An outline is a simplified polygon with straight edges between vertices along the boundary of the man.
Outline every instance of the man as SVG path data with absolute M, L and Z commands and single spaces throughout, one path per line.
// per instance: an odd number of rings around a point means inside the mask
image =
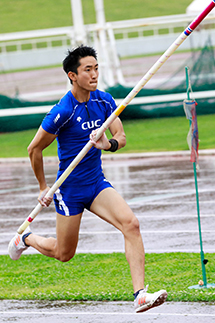
M 125 146 L 126 140 L 122 124 L 118 117 L 109 127 L 113 139 L 108 140 L 104 133 L 96 143 L 96 134 L 98 129 L 117 107 L 110 94 L 97 90 L 98 74 L 98 65 L 96 52 L 92 47 L 81 46 L 69 52 L 63 63 L 63 67 L 69 78 L 73 88 L 53 108 L 44 119 L 37 133 L 28 148 L 31 164 L 40 187 L 39 202 L 45 207 L 49 206 L 53 198 L 44 198 L 49 189 L 46 182 L 43 166 L 42 151 L 56 139 L 58 143 L 58 154 L 60 162 L 59 166 L 58 177 L 63 173 L 66 168 L 90 139 L 94 145 L 53 196 L 57 213 L 56 222 L 56 238 L 44 238 L 29 232 L 14 237 L 9 244 L 9 253 L 11 258 L 15 260 L 19 258 L 22 252 L 30 246 L 36 249 L 44 255 L 55 258 L 63 262 L 69 261 L 75 254 L 78 240 L 81 218 L 85 208 L 89 210 L 121 231 L 124 236 L 126 257 L 130 267 L 135 298 L 134 303 L 136 312 L 142 312 L 152 307 L 160 305 L 166 300 L 167 294 L 165 289 L 150 295 L 144 287 L 144 249 L 138 221 L 128 205 L 105 178 L 101 166 L 101 149 L 113 152 Z

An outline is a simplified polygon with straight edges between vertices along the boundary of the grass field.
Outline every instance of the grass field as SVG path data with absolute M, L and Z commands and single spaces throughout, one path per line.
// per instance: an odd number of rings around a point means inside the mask
M 8 256 L 0 256 L 0 299 L 22 299 L 57 300 L 85 300 L 133 301 L 133 293 L 129 267 L 124 254 L 120 253 L 114 253 L 112 254 L 100 254 L 96 255 L 88 254 L 77 254 L 74 259 L 67 263 L 61 263 L 53 259 L 40 255 L 24 255 L 17 261 L 10 260 Z M 215 288 L 188 289 L 189 286 L 198 285 L 199 280 L 202 279 L 201 267 L 199 254 L 191 253 L 169 253 L 167 254 L 146 254 L 146 283 L 149 284 L 149 292 L 153 292 L 161 289 L 166 289 L 168 293 L 168 301 L 199 301 L 214 302 L 215 296 Z M 214 266 L 215 258 L 215 254 L 206 254 L 209 261 L 207 265 L 207 277 L 208 283 L 215 283 L 215 278 Z
M 61 263 L 53 259 L 38 255 L 24 255 L 17 261 L 10 260 L 9 256 L 0 256 L 0 299 L 6 299 L 85 300 L 133 300 L 132 287 L 129 268 L 123 253 L 101 255 L 83 254 L 76 255 L 74 259 L 67 263 Z M 215 296 L 214 289 L 207 289 L 189 290 L 188 286 L 195 285 L 202 279 L 200 258 L 199 254 L 183 253 L 170 253 L 166 254 L 146 254 L 146 284 L 149 284 L 149 293 L 165 287 L 168 292 L 168 301 L 201 301 L 214 302 Z M 36 0 L 32 1 L 26 0 L 0 0 L 1 9 L 0 14 L 0 33 L 68 26 L 72 24 L 71 4 L 70 0 L 55 1 L 51 0 Z M 127 144 L 121 153 L 138 152 L 188 150 L 186 139 L 188 131 L 188 122 L 185 117 L 129 121 L 124 122 L 124 126 L 127 137 Z M 193 0 L 172 0 L 168 4 L 163 0 L 154 1 L 144 0 L 113 0 L 104 0 L 106 20 L 111 21 L 185 13 L 186 8 Z M 28 131 L 0 134 L 1 147 L 0 152 L 0 157 L 27 157 L 27 148 L 37 129 Z M 199 116 L 198 120 L 200 140 L 200 149 L 215 148 L 214 125 L 214 116 Z M 93 0 L 82 0 L 85 23 L 95 23 L 95 14 Z M 215 274 L 214 270 L 215 254 L 209 254 L 205 257 L 210 260 L 207 266 L 208 283 L 215 283 Z M 56 142 L 43 152 L 46 157 L 56 155 Z
M 61 27 L 72 25 L 71 0 L 62 0 L 58 1 L 48 0 L 45 1 L 41 0 L 28 1 L 30 0 L 12 0 L 8 1 L 4 0 L 0 0 L 0 33 L 50 28 Z M 173 0 L 167 3 L 165 0 L 152 1 L 148 0 L 124 0 L 123 2 L 120 0 L 104 0 L 105 13 L 107 21 L 123 20 L 148 17 L 177 14 L 181 14 L 185 13 L 187 7 L 193 0 Z M 94 6 L 94 0 L 82 0 L 82 4 L 84 16 L 84 22 L 87 24 L 96 22 Z
M 186 117 L 175 117 L 173 118 L 150 119 L 140 120 L 124 121 L 123 123 L 127 138 L 127 145 L 117 153 L 151 152 L 156 151 L 168 151 L 187 150 L 188 148 L 186 137 L 189 129 L 189 123 Z M 8 133 L 0 134 L 1 147 L 0 154 L 0 158 L 11 157 L 27 157 L 27 147 L 33 138 L 37 130 L 36 128 L 32 130 L 24 131 L 13 133 Z M 214 115 L 205 115 L 203 116 L 198 116 L 198 123 L 200 143 L 199 148 L 202 149 L 215 149 L 214 122 Z M 55 156 L 57 153 L 56 141 L 44 151 L 44 156 Z
M 17 261 L 10 260 L 9 256 L 0 256 L 0 299 L 79 300 L 85 301 L 90 300 L 116 300 L 133 301 L 132 287 L 129 269 L 124 254 L 116 253 L 103 255 L 81 254 L 76 255 L 74 259 L 67 263 L 61 263 L 53 259 L 38 255 L 24 255 Z M 162 254 L 146 254 L 146 283 L 150 285 L 150 293 L 164 287 L 168 292 L 168 301 L 199 301 L 214 302 L 215 292 L 214 288 L 206 289 L 188 289 L 189 286 L 196 285 L 202 277 L 200 255 L 196 253 L 164 253 Z M 128 144 L 126 150 L 121 151 L 133 152 L 187 149 L 186 137 L 189 124 L 185 117 L 170 118 L 130 121 L 124 122 Z M 37 130 L 29 131 L 5 134 L 0 134 L 1 148 L 0 157 L 18 157 L 27 156 L 27 147 Z M 201 140 L 200 149 L 215 148 L 214 125 L 214 116 L 198 116 L 199 131 Z M 208 283 L 215 283 L 215 273 L 214 268 L 215 254 L 208 254 L 207 275 Z M 46 150 L 45 155 L 56 155 L 56 143 Z

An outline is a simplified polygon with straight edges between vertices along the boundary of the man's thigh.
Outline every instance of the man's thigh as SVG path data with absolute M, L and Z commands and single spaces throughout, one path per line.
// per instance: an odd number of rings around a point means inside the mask
M 106 221 L 112 224 L 117 228 L 121 230 L 122 229 L 122 225 L 133 220 L 135 217 L 134 213 L 132 211 L 128 205 L 118 192 L 113 188 L 107 188 L 102 191 L 99 194 L 95 199 L 92 204 L 90 208 L 90 211 L 94 213 Z

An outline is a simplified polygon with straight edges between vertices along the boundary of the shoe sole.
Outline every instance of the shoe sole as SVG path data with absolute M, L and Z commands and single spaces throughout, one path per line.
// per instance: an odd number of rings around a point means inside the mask
M 14 243 L 15 236 L 14 239 L 13 237 L 9 243 L 8 248 L 8 253 L 11 259 L 14 260 L 18 260 L 21 256 L 24 250 L 28 249 L 27 245 L 26 248 L 20 249 L 18 251 L 16 250 L 13 254 L 13 249 L 15 248 Z M 33 233 L 30 231 L 30 227 L 29 225 L 26 231 L 26 233 L 30 232 Z
M 14 245 L 14 238 L 12 239 L 11 240 L 8 246 L 8 253 L 11 259 L 14 260 L 18 260 L 21 256 L 24 250 L 25 251 L 28 247 L 18 250 L 18 252 L 16 249 L 15 255 L 12 250 L 15 248 Z
M 161 305 L 166 301 L 167 297 L 167 292 L 165 291 L 163 291 L 162 294 L 158 295 L 158 296 L 153 302 L 143 305 L 143 306 L 136 309 L 136 313 L 141 313 L 150 309 L 154 307 L 160 306 Z
M 9 255 L 12 260 L 18 260 L 20 258 L 21 254 L 19 255 L 13 255 L 13 252 L 12 251 L 14 247 L 14 242 L 13 241 L 14 237 L 10 242 L 8 246 L 8 251 Z

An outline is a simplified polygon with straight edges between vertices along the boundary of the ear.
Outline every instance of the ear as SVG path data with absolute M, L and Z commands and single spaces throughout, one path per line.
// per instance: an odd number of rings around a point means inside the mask
M 68 77 L 73 81 L 71 82 L 75 82 L 77 78 L 77 74 L 73 72 L 69 71 L 71 72 L 68 72 Z

